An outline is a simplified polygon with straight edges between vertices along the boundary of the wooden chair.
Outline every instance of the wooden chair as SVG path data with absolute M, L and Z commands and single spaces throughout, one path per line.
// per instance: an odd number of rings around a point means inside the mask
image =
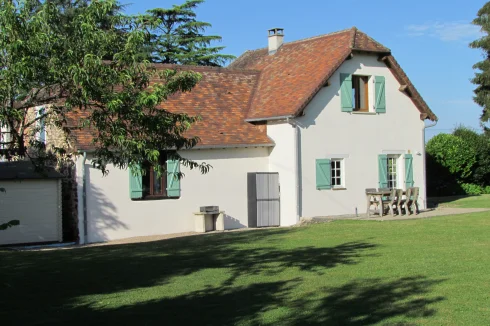
M 416 208 L 413 210 L 415 214 L 419 214 L 418 199 L 419 191 L 419 187 L 411 187 L 413 188 L 409 188 L 410 192 L 410 195 L 407 190 L 406 206 L 406 210 L 410 215 L 410 209 Z
M 391 216 L 394 216 L 394 207 L 395 205 L 395 208 L 398 203 L 398 197 L 397 199 L 398 190 L 396 189 L 391 189 L 391 193 L 389 198 L 387 198 L 386 203 L 384 200 L 383 205 L 383 210 L 385 207 L 389 208 L 389 209 Z
M 376 192 L 376 188 L 367 188 L 365 189 L 367 201 L 367 215 L 369 218 L 370 214 L 370 210 L 371 206 L 375 206 L 375 209 L 378 210 L 379 201 L 378 200 L 376 196 L 373 196 L 369 195 L 369 193 Z
M 401 189 L 396 189 L 396 193 L 395 197 L 396 197 L 393 203 L 393 207 L 395 213 L 396 211 L 396 215 L 402 215 L 403 194 L 403 190 Z

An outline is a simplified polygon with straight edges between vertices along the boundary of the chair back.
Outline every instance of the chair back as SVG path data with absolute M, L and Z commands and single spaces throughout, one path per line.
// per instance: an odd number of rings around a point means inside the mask
M 414 188 L 407 188 L 406 195 L 406 200 L 409 201 L 412 195 L 412 189 Z
M 418 200 L 419 188 L 420 187 L 414 187 L 410 189 L 412 189 L 412 190 L 410 199 L 415 202 L 416 201 Z
M 397 196 L 398 190 L 394 188 L 392 189 L 391 190 L 390 198 L 389 199 L 391 204 L 392 204 L 397 200 Z
M 401 189 L 397 189 L 396 193 L 398 194 L 396 194 L 397 200 L 397 205 L 399 206 L 402 200 L 403 194 L 403 190 Z

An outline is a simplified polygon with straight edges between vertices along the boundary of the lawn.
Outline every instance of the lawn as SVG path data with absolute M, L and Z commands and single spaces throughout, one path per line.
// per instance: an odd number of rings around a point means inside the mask
M 255 325 L 259 324 L 296 325 L 488 325 L 490 320 L 490 214 L 486 212 L 427 219 L 383 222 L 365 221 L 338 221 L 301 227 L 213 234 L 148 243 L 40 252 L 22 252 L 0 251 L 0 324 L 5 325 L 176 325 Z

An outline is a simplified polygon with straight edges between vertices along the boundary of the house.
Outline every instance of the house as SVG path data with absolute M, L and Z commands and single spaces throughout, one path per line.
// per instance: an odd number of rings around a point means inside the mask
M 211 164 L 213 168 L 205 175 L 180 167 L 179 162 L 167 161 L 168 174 L 160 177 L 150 173 L 143 177 L 109 166 L 110 173 L 106 176 L 91 166 L 91 136 L 86 130 L 75 132 L 77 149 L 84 154 L 76 160 L 76 175 L 78 187 L 78 219 L 80 243 L 95 242 L 138 236 L 195 231 L 197 214 L 201 206 L 219 206 L 225 229 L 273 225 L 287 226 L 296 224 L 301 217 L 308 217 L 365 213 L 365 188 L 382 187 L 405 188 L 411 186 L 420 187 L 420 208 L 426 207 L 424 144 L 424 121 L 437 119 L 391 54 L 390 50 L 355 28 L 284 44 L 283 29 L 273 29 L 269 31 L 267 48 L 246 52 L 226 68 L 202 67 L 178 68 L 194 70 L 202 74 L 202 81 L 189 93 L 175 95 L 161 106 L 167 110 L 201 116 L 202 120 L 190 130 L 203 141 L 193 149 L 180 152 L 183 157 Z M 171 176 L 179 170 L 186 176 L 179 181 Z

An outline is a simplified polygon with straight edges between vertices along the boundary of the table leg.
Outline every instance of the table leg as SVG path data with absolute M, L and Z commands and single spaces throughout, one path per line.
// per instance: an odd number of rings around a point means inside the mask
M 370 195 L 366 195 L 367 205 L 367 217 L 370 217 L 370 211 L 371 201 L 371 197 Z
M 383 206 L 384 208 L 383 201 L 383 197 L 381 194 L 379 197 L 380 208 L 379 206 L 379 214 L 382 218 L 383 214 Z

